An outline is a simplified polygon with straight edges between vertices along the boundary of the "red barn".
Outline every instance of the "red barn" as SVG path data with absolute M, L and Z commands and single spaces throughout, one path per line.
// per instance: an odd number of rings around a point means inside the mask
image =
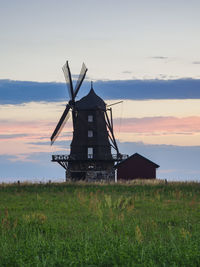
M 117 173 L 117 180 L 129 180 L 141 178 L 144 179 L 156 179 L 156 169 L 160 166 L 153 162 L 137 153 L 136 153 L 131 156 L 125 160 L 115 165 L 115 166 Z

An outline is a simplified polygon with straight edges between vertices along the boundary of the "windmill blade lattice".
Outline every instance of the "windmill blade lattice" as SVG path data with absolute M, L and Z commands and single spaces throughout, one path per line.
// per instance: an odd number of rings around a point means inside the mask
M 70 100 L 65 109 L 54 131 L 51 137 L 51 145 L 52 145 L 60 133 L 68 119 L 69 119 L 70 113 L 69 114 L 70 109 L 72 109 L 73 121 L 74 124 L 74 116 L 75 102 L 75 98 L 78 92 L 85 77 L 87 70 L 87 69 L 84 63 L 82 65 L 81 71 L 78 79 L 76 85 L 75 90 L 73 90 L 73 86 L 71 74 L 70 69 L 68 63 L 68 61 L 67 60 L 62 69 L 64 73 L 64 74 L 68 89 L 69 93 Z
M 52 145 L 58 136 L 65 125 L 70 116 L 69 109 L 70 111 L 70 107 L 68 103 L 57 125 L 51 137 L 51 145 Z
M 78 92 L 85 77 L 87 70 L 88 70 L 84 63 L 82 65 L 81 71 L 78 78 L 75 88 L 74 92 L 74 96 L 75 98 Z
M 64 75 L 67 85 L 70 98 L 70 100 L 74 100 L 74 96 L 73 85 L 71 76 L 70 67 L 69 69 L 68 61 L 67 61 L 62 68 Z

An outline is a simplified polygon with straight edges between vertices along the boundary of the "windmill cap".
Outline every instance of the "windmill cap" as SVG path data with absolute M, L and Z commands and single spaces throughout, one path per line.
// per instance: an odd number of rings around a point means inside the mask
M 79 110 L 84 110 L 101 109 L 106 110 L 106 105 L 104 101 L 95 93 L 93 88 L 91 88 L 90 92 L 84 97 L 80 99 L 80 100 L 75 103 L 76 108 Z

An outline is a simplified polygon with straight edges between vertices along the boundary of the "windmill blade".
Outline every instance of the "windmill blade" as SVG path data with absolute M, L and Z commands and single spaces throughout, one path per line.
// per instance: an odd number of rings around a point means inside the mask
M 123 102 L 124 101 L 120 101 L 115 103 L 107 105 L 106 106 L 106 107 L 110 107 L 111 106 L 116 105 Z
M 68 63 L 68 61 L 66 61 L 66 62 L 62 68 L 65 78 L 67 85 L 70 98 L 70 100 L 73 100 L 74 102 L 74 96 L 73 87 L 71 75 L 70 69 Z
M 112 116 L 112 112 L 110 108 L 110 113 L 111 119 L 109 119 L 107 112 L 106 110 L 105 113 L 106 124 L 108 128 L 109 132 L 109 137 L 112 142 L 117 153 L 117 155 L 119 154 L 119 150 L 117 145 L 113 131 L 113 127 Z
M 79 77 L 76 84 L 74 92 L 74 98 L 75 98 L 79 90 L 84 79 L 86 75 L 87 70 L 88 70 L 84 63 L 82 65 L 81 71 L 79 75 Z
M 66 123 L 70 116 L 69 109 L 70 111 L 70 107 L 67 103 L 67 105 L 57 125 L 51 137 L 51 145 L 52 145 L 60 133 Z

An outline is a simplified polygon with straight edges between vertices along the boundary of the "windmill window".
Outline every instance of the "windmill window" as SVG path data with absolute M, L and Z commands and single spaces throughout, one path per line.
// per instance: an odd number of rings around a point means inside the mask
M 89 165 L 88 168 L 89 169 L 94 169 L 94 166 L 93 165 Z
M 88 115 L 88 122 L 93 122 L 93 115 Z
M 88 159 L 92 159 L 93 157 L 93 148 L 92 147 L 88 147 Z
M 93 137 L 93 131 L 92 130 L 88 130 L 88 137 Z

